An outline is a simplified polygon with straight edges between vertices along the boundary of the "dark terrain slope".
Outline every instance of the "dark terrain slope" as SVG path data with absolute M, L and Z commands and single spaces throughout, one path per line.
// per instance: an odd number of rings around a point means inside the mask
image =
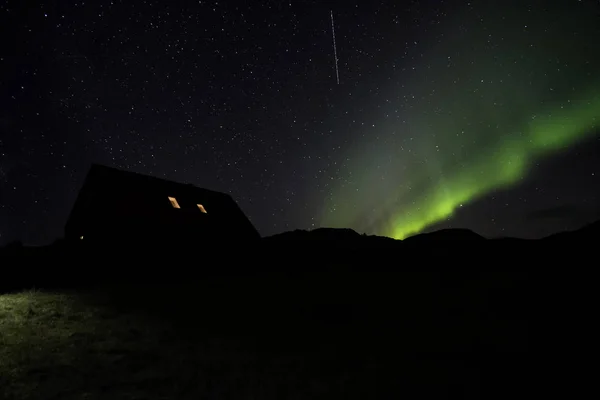
M 263 239 L 260 244 L 226 243 L 205 245 L 126 243 L 113 247 L 98 247 L 80 242 L 75 245 L 63 241 L 41 248 L 13 247 L 2 251 L 2 292 L 16 292 L 34 287 L 61 293 L 77 293 L 90 308 L 100 305 L 112 315 L 141 315 L 203 346 L 216 340 L 229 340 L 237 346 L 232 356 L 238 364 L 252 358 L 251 369 L 264 383 L 256 383 L 254 375 L 229 381 L 231 364 L 210 365 L 212 379 L 202 375 L 192 379 L 165 378 L 162 363 L 145 357 L 143 365 L 158 374 L 152 381 L 168 388 L 195 387 L 201 380 L 206 389 L 190 392 L 198 396 L 217 396 L 210 385 L 216 385 L 231 398 L 253 397 L 272 398 L 475 398 L 538 397 L 544 393 L 558 393 L 561 385 L 571 393 L 581 387 L 571 375 L 583 376 L 573 356 L 586 353 L 592 330 L 584 323 L 593 319 L 590 282 L 594 283 L 598 226 L 597 222 L 578 231 L 539 240 L 489 240 L 469 231 L 446 230 L 399 241 L 378 237 L 364 236 L 350 230 L 321 229 L 310 232 L 296 231 Z M 172 354 L 173 360 L 186 359 L 183 376 L 194 369 L 200 358 L 184 356 L 185 351 Z M 93 319 L 100 332 L 113 332 L 101 320 Z M 136 371 L 124 371 L 122 379 L 136 380 Z M 127 338 L 130 330 L 147 332 L 141 325 L 121 333 Z M 58 311 L 50 317 L 65 326 Z M 260 386 L 270 388 L 269 396 L 260 394 Z M 141 349 L 149 358 L 157 349 Z M 150 391 L 142 396 L 152 399 Z M 26 347 L 30 353 L 38 347 Z
M 385 237 L 361 235 L 350 229 L 335 229 L 323 228 L 310 231 L 297 230 L 265 238 L 258 242 L 186 242 L 180 241 L 151 243 L 130 241 L 112 244 L 95 245 L 84 241 L 71 242 L 60 240 L 48 246 L 32 247 L 13 245 L 0 249 L 0 291 L 49 287 L 79 288 L 103 283 L 156 281 L 161 282 L 185 282 L 190 278 L 214 276 L 243 276 L 267 273 L 284 274 L 337 272 L 342 274 L 351 270 L 361 274 L 393 273 L 401 271 L 437 270 L 459 274 L 474 269 L 480 272 L 496 269 L 549 270 L 562 261 L 576 262 L 596 258 L 596 244 L 600 236 L 600 220 L 575 231 L 559 233 L 539 240 L 526 240 L 511 238 L 487 239 L 467 229 L 448 229 L 414 236 L 402 241 Z

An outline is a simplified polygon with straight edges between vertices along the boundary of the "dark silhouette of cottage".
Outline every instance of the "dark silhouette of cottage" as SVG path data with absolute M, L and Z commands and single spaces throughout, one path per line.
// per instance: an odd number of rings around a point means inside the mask
M 259 240 L 260 235 L 230 195 L 197 187 L 190 184 L 183 184 L 94 164 L 91 168 L 81 189 L 67 222 L 65 229 L 66 239 L 82 241 L 86 243 L 105 243 L 109 242 L 130 243 L 195 243 L 201 246 L 201 241 L 220 241 Z

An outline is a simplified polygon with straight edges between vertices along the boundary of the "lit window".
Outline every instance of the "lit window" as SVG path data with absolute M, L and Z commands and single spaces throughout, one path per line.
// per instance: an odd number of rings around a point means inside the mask
M 80 235 L 80 240 L 83 240 L 84 238 L 83 234 L 81 237 Z
M 176 199 L 177 198 L 172 197 L 168 197 L 169 200 L 173 208 L 180 208 L 180 207 Z
M 203 205 L 201 204 L 197 204 L 198 207 L 202 213 L 207 213 L 207 212 Z

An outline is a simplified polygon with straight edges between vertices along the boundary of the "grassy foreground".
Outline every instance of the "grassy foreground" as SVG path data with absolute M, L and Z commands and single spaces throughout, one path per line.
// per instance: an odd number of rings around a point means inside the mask
M 236 344 L 214 339 L 192 340 L 180 336 L 168 325 L 128 311 L 116 312 L 108 308 L 91 304 L 77 294 L 34 292 L 0 295 L 0 393 L 3 399 L 94 399 L 98 398 L 156 399 L 197 398 L 246 391 L 242 385 L 258 385 L 252 390 L 258 394 L 268 389 L 260 379 L 260 373 L 243 354 L 235 349 Z
M 511 278 L 501 285 L 475 281 L 459 287 L 453 284 L 445 291 L 425 280 L 377 280 L 379 290 L 369 289 L 366 281 L 331 290 L 335 283 L 311 284 L 293 278 L 288 286 L 281 280 L 255 281 L 245 278 L 236 283 L 228 280 L 207 282 L 196 286 L 166 288 L 161 286 L 78 291 L 31 291 L 0 295 L 0 399 L 269 399 L 462 398 L 503 398 L 519 391 L 527 365 L 528 334 L 520 281 Z

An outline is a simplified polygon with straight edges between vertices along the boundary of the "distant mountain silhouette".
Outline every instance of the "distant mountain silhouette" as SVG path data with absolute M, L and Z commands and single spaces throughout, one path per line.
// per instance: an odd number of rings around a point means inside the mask
M 587 225 L 586 225 L 579 229 L 572 231 L 561 232 L 553 234 L 542 239 L 548 241 L 564 240 L 568 241 L 572 241 L 599 239 L 600 237 L 600 220 Z
M 508 243 L 514 243 L 529 242 L 530 240 L 519 238 L 507 237 L 488 239 L 468 229 L 444 229 L 427 233 L 419 234 L 407 238 L 403 240 L 396 240 L 391 238 L 380 236 L 360 234 L 351 229 L 343 228 L 319 228 L 311 231 L 305 230 L 296 230 L 282 233 L 267 237 L 262 240 L 269 242 L 279 241 L 282 242 L 305 241 L 317 242 L 362 243 L 374 243 L 381 244 L 404 243 L 449 242 L 453 243 L 460 242 L 478 241 L 479 242 L 488 241 Z M 550 240 L 587 240 L 596 238 L 600 238 L 600 221 L 596 221 L 577 230 L 557 233 L 537 240 L 549 241 Z
M 297 242 L 306 242 L 325 245 L 330 244 L 360 246 L 384 246 L 392 244 L 397 244 L 400 242 L 388 237 L 360 234 L 351 229 L 345 228 L 319 228 L 311 231 L 303 230 L 296 230 L 270 236 L 263 239 L 266 243 L 272 243 L 289 244 Z
M 242 274 L 282 273 L 292 275 L 311 272 L 317 274 L 328 273 L 345 275 L 350 269 L 359 274 L 365 273 L 374 274 L 387 270 L 435 267 L 451 268 L 453 274 L 459 273 L 450 267 L 460 262 L 462 268 L 500 265 L 511 267 L 549 266 L 576 247 L 577 256 L 583 258 L 583 253 L 595 252 L 594 242 L 600 238 L 600 220 L 574 231 L 558 233 L 539 240 L 528 240 L 512 238 L 488 239 L 468 229 L 447 229 L 421 234 L 402 240 L 379 236 L 360 234 L 351 229 L 320 228 L 311 231 L 297 230 L 283 233 L 245 244 L 233 240 L 220 246 L 210 246 L 205 243 L 169 242 L 148 246 L 135 242 L 116 245 L 96 245 L 80 241 L 74 243 L 67 240 L 59 240 L 51 245 L 37 247 L 14 245 L 0 248 L 0 292 L 26 288 L 63 288 L 95 286 L 103 282 L 174 281 L 189 279 L 191 269 L 194 276 L 231 276 Z M 531 264 L 528 257 L 535 257 L 535 265 Z M 150 267 L 157 264 L 165 266 L 157 269 Z
M 340 242 L 351 242 L 364 241 L 383 243 L 391 243 L 431 241 L 457 241 L 487 240 L 484 237 L 468 229 L 444 229 L 428 233 L 420 234 L 410 237 L 404 240 L 398 240 L 387 237 L 371 235 L 362 235 L 351 229 L 343 228 L 319 228 L 311 231 L 303 230 L 296 230 L 283 233 L 264 238 L 267 241 L 317 241 Z
M 444 229 L 428 233 L 420 234 L 406 238 L 404 241 L 408 242 L 417 241 L 425 241 L 429 240 L 436 241 L 441 241 L 445 240 L 452 241 L 470 241 L 477 240 L 475 241 L 487 240 L 484 237 L 470 230 L 466 229 Z
M 297 230 L 285 232 L 264 238 L 268 240 L 345 240 L 359 240 L 362 236 L 352 229 L 342 228 L 319 228 L 311 231 L 297 229 Z

